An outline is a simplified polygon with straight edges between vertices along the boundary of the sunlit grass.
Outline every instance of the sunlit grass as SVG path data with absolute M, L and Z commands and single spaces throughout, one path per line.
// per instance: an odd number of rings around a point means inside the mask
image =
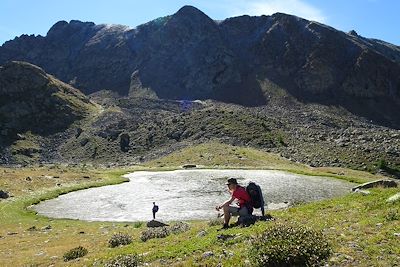
M 170 235 L 162 239 L 152 239 L 145 242 L 140 240 L 141 233 L 146 228 L 144 223 L 125 223 L 89 222 L 74 220 L 52 219 L 37 215 L 26 208 L 31 204 L 79 189 L 125 182 L 121 175 L 136 170 L 160 170 L 175 169 L 187 163 L 199 165 L 205 168 L 236 168 L 275 169 L 310 175 L 320 175 L 357 182 L 373 180 L 380 177 L 367 173 L 339 168 L 314 168 L 291 162 L 276 155 L 248 148 L 229 146 L 216 143 L 209 143 L 185 149 L 142 166 L 123 169 L 98 169 L 86 166 L 72 167 L 60 165 L 26 168 L 0 168 L 0 189 L 9 191 L 14 197 L 0 201 L 0 266 L 86 266 L 90 266 L 96 262 L 100 264 L 121 254 L 137 253 L 142 255 L 144 261 L 156 266 L 163 264 L 177 266 L 216 265 L 221 262 L 225 266 L 245 266 L 248 258 L 249 239 L 275 223 L 295 222 L 318 230 L 322 230 L 333 246 L 334 253 L 330 260 L 332 264 L 343 266 L 390 266 L 399 261 L 398 237 L 393 234 L 400 232 L 398 203 L 386 203 L 387 198 L 399 191 L 398 189 L 374 189 L 370 195 L 350 194 L 344 197 L 297 206 L 286 210 L 272 212 L 276 222 L 261 222 L 249 228 L 235 228 L 222 232 L 234 236 L 230 240 L 222 241 L 217 237 L 222 233 L 216 230 L 221 226 L 209 226 L 207 221 L 195 221 L 189 222 L 191 228 L 188 232 Z M 126 246 L 111 248 L 107 245 L 110 239 L 116 232 L 132 236 L 133 242 Z M 88 249 L 88 254 L 82 258 L 65 263 L 63 259 L 64 252 L 79 246 Z M 215 256 L 203 257 L 204 252 L 212 251 Z M 199 235 L 200 231 L 205 231 L 205 235 Z

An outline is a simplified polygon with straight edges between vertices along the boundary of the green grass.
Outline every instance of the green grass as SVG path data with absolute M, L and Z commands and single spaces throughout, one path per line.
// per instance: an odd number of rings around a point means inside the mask
M 196 221 L 190 222 L 191 229 L 186 233 L 174 234 L 162 239 L 152 239 L 145 242 L 140 241 L 141 232 L 146 229 L 143 223 L 123 223 L 89 222 L 74 220 L 52 219 L 37 215 L 26 208 L 30 205 L 72 191 L 91 187 L 124 182 L 122 174 L 136 170 L 159 170 L 174 169 L 186 163 L 201 165 L 205 168 L 249 168 L 285 170 L 302 174 L 324 176 L 358 182 L 377 179 L 379 177 L 368 173 L 339 168 L 312 168 L 291 162 L 274 155 L 248 148 L 230 146 L 216 143 L 209 143 L 185 149 L 142 166 L 127 169 L 111 170 L 87 167 L 73 168 L 59 165 L 18 169 L 0 168 L 0 189 L 9 191 L 15 197 L 0 201 L 0 266 L 50 266 L 90 266 L 95 263 L 101 264 L 119 255 L 137 253 L 142 255 L 144 261 L 154 266 L 165 264 L 176 266 L 215 266 L 220 262 L 225 266 L 245 266 L 245 262 L 248 258 L 249 240 L 276 223 L 297 223 L 323 232 L 333 247 L 333 255 L 330 259 L 331 263 L 341 266 L 390 266 L 399 260 L 399 238 L 393 234 L 400 232 L 399 218 L 400 214 L 398 202 L 393 204 L 386 203 L 387 198 L 399 191 L 398 189 L 374 189 L 370 195 L 352 194 L 340 198 L 301 205 L 282 211 L 273 211 L 276 222 L 261 222 L 249 228 L 233 228 L 222 233 L 236 236 L 232 240 L 222 241 L 217 238 L 221 233 L 216 230 L 221 226 L 209 226 L 207 221 Z M 114 248 L 108 248 L 108 241 L 116 232 L 132 236 L 133 241 L 130 245 Z M 63 259 L 64 253 L 78 246 L 88 249 L 88 254 L 82 258 L 65 263 Z M 203 253 L 211 250 L 215 256 L 204 258 Z M 202 230 L 206 231 L 205 237 L 197 235 Z M 43 229 L 50 224 L 51 230 Z M 82 178 L 90 175 L 90 179 Z M 27 176 L 32 181 L 26 181 Z M 35 226 L 34 230 L 27 230 Z

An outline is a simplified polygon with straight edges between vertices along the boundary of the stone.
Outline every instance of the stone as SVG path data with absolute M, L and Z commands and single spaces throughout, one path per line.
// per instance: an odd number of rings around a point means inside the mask
M 28 177 L 25 178 L 26 181 L 32 181 L 32 178 L 28 176 Z
M 204 252 L 202 256 L 203 259 L 209 258 L 215 255 L 214 254 L 212 251 L 206 251 L 208 252 Z
M 50 225 L 49 225 L 42 227 L 41 230 L 44 231 L 51 230 L 52 228 L 52 226 Z
M 202 231 L 198 232 L 197 237 L 203 237 L 207 235 L 207 232 L 204 230 L 200 230 Z
M 367 190 L 357 189 L 352 192 L 357 193 L 364 195 L 368 195 L 372 193 L 371 192 Z
M 399 201 L 400 199 L 400 193 L 396 193 L 396 194 L 388 198 L 386 202 L 390 203 L 394 203 Z
M 79 141 L 79 142 L 82 147 L 84 146 L 90 141 L 89 138 L 84 138 Z
M 225 250 L 224 248 L 222 251 L 221 257 L 232 257 L 234 256 L 234 252 Z
M 27 231 L 36 231 L 37 230 L 36 226 L 33 226 L 29 228 L 28 227 Z
M 10 197 L 9 193 L 6 191 L 0 190 L 0 199 L 6 199 Z

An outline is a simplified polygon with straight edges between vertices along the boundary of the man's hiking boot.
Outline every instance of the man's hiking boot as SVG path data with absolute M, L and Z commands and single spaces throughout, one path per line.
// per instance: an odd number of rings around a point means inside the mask
M 221 230 L 229 229 L 229 225 L 228 224 L 224 224 L 222 228 L 218 229 Z

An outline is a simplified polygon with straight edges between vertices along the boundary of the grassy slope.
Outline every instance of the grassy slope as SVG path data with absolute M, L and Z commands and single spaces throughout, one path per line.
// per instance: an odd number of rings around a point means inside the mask
M 290 171 L 294 173 L 318 176 L 326 176 L 358 183 L 362 183 L 382 177 L 365 172 L 335 167 L 326 167 L 312 168 L 299 163 L 295 163 L 272 153 L 266 153 L 255 149 L 228 145 L 215 142 L 214 142 L 186 148 L 180 151 L 175 152 L 163 158 L 149 162 L 144 166 L 162 169 L 170 169 L 177 168 L 186 164 L 194 164 L 204 168 L 233 168 L 270 169 Z
M 139 238 L 145 227 L 137 228 L 138 224 L 130 224 L 126 227 L 124 223 L 84 222 L 73 220 L 55 220 L 36 215 L 24 209 L 31 204 L 70 191 L 93 186 L 123 182 L 120 177 L 122 173 L 134 170 L 111 170 L 72 169 L 59 166 L 48 168 L 10 169 L 0 169 L 0 188 L 11 192 L 15 198 L 0 202 L 0 266 L 23 266 L 30 265 L 47 266 L 53 264 L 57 266 L 70 265 L 83 266 L 122 254 L 136 252 L 145 254 L 145 261 L 157 266 L 163 262 L 177 266 L 182 266 L 208 263 L 212 266 L 217 264 L 223 251 L 233 252 L 233 256 L 221 256 L 224 266 L 237 266 L 237 262 L 244 262 L 246 255 L 246 240 L 254 234 L 263 230 L 275 222 L 261 223 L 249 228 L 241 229 L 230 229 L 226 233 L 239 235 L 235 240 L 224 242 L 217 240 L 217 226 L 209 227 L 206 222 L 191 222 L 192 229 L 187 233 L 170 236 L 164 239 L 141 242 Z M 390 205 L 385 203 L 386 198 L 398 191 L 377 189 L 367 196 L 352 194 L 342 198 L 304 205 L 284 211 L 272 212 L 278 221 L 298 222 L 324 231 L 333 244 L 335 255 L 331 258 L 332 262 L 342 265 L 374 265 L 389 266 L 394 264 L 400 254 L 398 240 L 393 233 L 400 232 L 399 217 L 399 205 Z M 188 163 L 203 165 L 209 167 L 268 168 L 292 170 L 296 172 L 317 175 L 323 174 L 348 180 L 360 182 L 378 178 L 370 174 L 335 168 L 312 168 L 292 163 L 272 154 L 266 154 L 255 150 L 212 143 L 189 148 L 148 164 L 145 169 L 164 169 Z M 107 247 L 107 242 L 111 235 L 118 232 L 128 233 L 134 237 L 134 242 L 129 246 L 111 249 Z M 63 252 L 80 245 L 89 249 L 89 254 L 80 260 L 66 263 L 62 261 Z M 213 251 L 216 256 L 202 260 L 202 254 L 206 251 Z M 198 237 L 197 233 L 203 229 L 208 233 L 203 237 Z M 52 230 L 42 230 L 46 225 L 51 225 Z M 37 230 L 27 231 L 34 225 Z M 44 176 L 60 176 L 54 179 Z M 33 181 L 25 181 L 29 175 Z M 82 178 L 88 175 L 90 179 Z

